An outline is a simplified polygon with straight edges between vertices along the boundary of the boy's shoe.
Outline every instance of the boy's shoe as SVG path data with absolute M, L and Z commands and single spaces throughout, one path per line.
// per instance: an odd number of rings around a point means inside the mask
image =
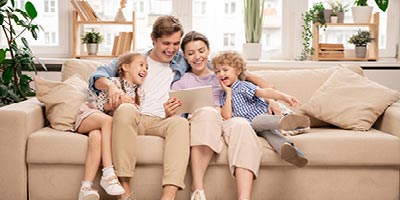
M 205 190 L 201 190 L 197 189 L 192 193 L 191 198 L 190 200 L 206 200 L 205 194 L 204 191 Z
M 110 195 L 120 195 L 125 193 L 125 191 L 124 189 L 118 180 L 117 176 L 113 175 L 109 177 L 106 177 L 102 176 L 100 182 L 100 184 L 105 191 Z
M 288 133 L 286 134 L 293 135 L 294 135 L 302 133 L 310 129 L 310 118 L 304 115 L 294 114 L 288 114 L 281 118 L 280 123 L 280 129 L 283 134 Z
M 307 166 L 308 161 L 300 151 L 295 147 L 292 144 L 285 142 L 282 146 L 281 148 L 280 157 L 284 160 L 300 168 L 305 166 L 306 164 Z
M 85 188 L 85 189 L 80 191 L 79 194 L 79 200 L 99 200 L 100 198 L 100 197 L 97 191 L 95 190 L 90 189 L 92 188 Z

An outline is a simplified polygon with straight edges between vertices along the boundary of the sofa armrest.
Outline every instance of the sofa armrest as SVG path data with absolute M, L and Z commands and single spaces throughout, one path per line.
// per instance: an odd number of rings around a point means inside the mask
M 27 199 L 27 176 L 26 153 L 27 138 L 34 132 L 44 126 L 45 121 L 43 109 L 44 108 L 40 102 L 39 103 L 35 97 L 26 101 L 5 106 L 0 108 L 0 159 L 2 162 L 0 170 L 0 189 L 1 199 Z
M 394 103 L 386 109 L 386 111 L 381 115 L 373 126 L 373 128 L 375 128 L 384 132 L 400 137 L 400 125 L 399 121 L 400 117 L 400 102 L 396 102 L 398 103 Z

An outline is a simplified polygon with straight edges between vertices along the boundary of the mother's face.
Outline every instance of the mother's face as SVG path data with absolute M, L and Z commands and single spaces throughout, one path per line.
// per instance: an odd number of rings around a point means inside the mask
M 195 40 L 197 41 L 192 41 L 186 44 L 185 47 L 184 56 L 187 61 L 191 66 L 192 67 L 192 71 L 199 70 L 203 70 L 207 65 L 209 52 L 210 52 L 206 44 L 206 43 L 201 40 Z

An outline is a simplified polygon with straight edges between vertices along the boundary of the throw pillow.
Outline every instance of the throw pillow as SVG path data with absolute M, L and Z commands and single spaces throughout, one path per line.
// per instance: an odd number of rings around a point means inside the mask
M 400 96 L 398 91 L 390 89 L 380 84 L 370 80 L 345 68 L 339 68 L 328 79 L 315 93 L 306 104 L 299 108 L 308 114 L 319 119 L 337 126 L 344 129 L 348 129 L 366 131 L 370 129 L 373 124 L 389 105 L 399 100 Z
M 61 80 L 64 81 L 68 79 L 71 76 L 75 74 L 79 74 L 85 82 L 88 82 L 89 77 L 96 69 L 101 63 L 99 62 L 86 60 L 74 59 L 68 59 L 68 60 L 64 62 L 62 67 L 61 74 Z
M 35 77 L 36 95 L 37 99 L 45 105 L 45 111 L 46 117 L 49 121 L 52 128 L 63 131 L 69 131 L 73 130 L 75 122 L 76 117 L 79 112 L 80 105 L 87 99 L 89 93 L 87 83 L 83 81 L 79 75 L 74 75 L 69 78 L 63 82 L 46 80 L 40 77 Z

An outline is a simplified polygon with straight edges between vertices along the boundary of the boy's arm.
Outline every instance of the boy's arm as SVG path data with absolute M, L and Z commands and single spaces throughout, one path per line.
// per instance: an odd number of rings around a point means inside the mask
M 247 81 L 248 81 L 256 85 L 261 88 L 275 88 L 275 86 L 259 76 L 256 75 L 248 71 L 245 71 L 246 82 Z
M 270 88 L 258 88 L 255 94 L 257 97 L 264 98 L 279 100 L 283 101 L 290 105 L 291 106 L 295 106 L 298 102 L 298 100 L 296 98 L 286 94 L 274 89 Z
M 226 96 L 225 101 L 221 108 L 221 115 L 224 119 L 228 119 L 232 117 L 232 90 L 226 90 L 225 93 L 226 91 Z

